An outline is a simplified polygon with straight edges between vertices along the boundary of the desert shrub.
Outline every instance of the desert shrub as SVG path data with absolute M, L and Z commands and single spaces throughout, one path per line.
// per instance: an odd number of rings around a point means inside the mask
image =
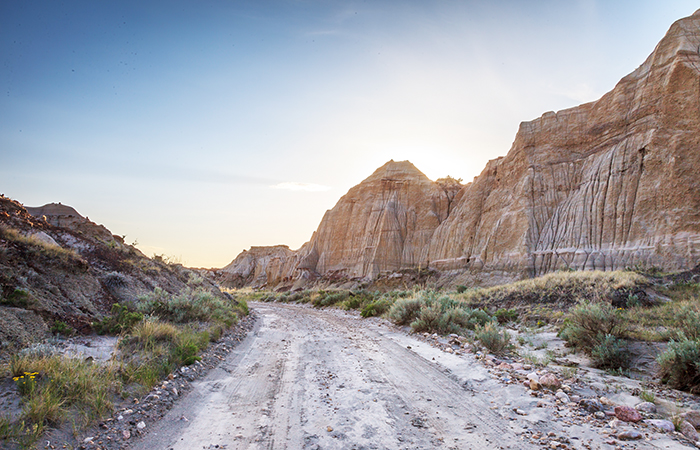
M 474 309 L 470 310 L 469 319 L 469 324 L 466 328 L 473 330 L 478 326 L 483 326 L 492 321 L 492 317 L 485 311 L 480 309 Z
M 51 327 L 51 332 L 55 335 L 71 336 L 76 332 L 71 326 L 66 323 L 62 321 L 55 321 Z
M 415 332 L 439 332 L 441 328 L 441 320 L 443 312 L 439 304 L 426 303 L 422 305 L 415 320 L 410 325 Z
M 578 305 L 570 310 L 569 316 L 566 320 L 560 332 L 560 336 L 564 339 L 571 345 L 591 355 L 593 348 L 600 344 L 605 338 L 607 334 L 616 337 L 621 337 L 625 329 L 626 325 L 623 317 L 620 311 L 614 308 L 609 304 L 600 302 L 596 303 L 587 302 Z
M 629 366 L 629 355 L 626 342 L 612 335 L 608 334 L 601 339 L 600 343 L 594 346 L 591 351 L 591 354 L 595 367 L 605 369 L 627 369 Z
M 457 285 L 456 288 L 456 292 L 459 293 L 464 293 L 468 288 L 467 286 L 463 285 Z
M 155 315 L 164 320 L 176 323 L 203 322 L 216 322 L 230 326 L 237 322 L 236 308 L 241 304 L 234 300 L 220 298 L 205 289 L 185 289 L 177 295 L 170 294 L 157 287 L 152 293 L 140 297 L 136 305 L 136 310 L 143 314 Z
M 379 298 L 381 299 L 372 302 L 363 307 L 361 312 L 361 316 L 365 318 L 375 316 L 379 316 L 383 314 L 389 310 L 393 303 L 393 301 L 389 298 Z
M 511 348 L 510 337 L 507 331 L 503 329 L 493 322 L 489 322 L 482 326 L 478 326 L 475 330 L 475 336 L 483 346 L 487 348 L 491 352 L 495 354 L 500 354 L 504 353 Z
M 414 321 L 417 317 L 420 310 L 424 303 L 423 299 L 416 297 L 409 297 L 396 300 L 388 311 L 388 316 L 391 321 L 398 325 L 407 325 Z
M 508 309 L 500 308 L 494 314 L 494 316 L 499 323 L 503 324 L 516 321 L 518 317 L 518 312 L 512 309 Z
M 240 298 L 235 300 L 236 304 L 237 302 L 236 308 L 241 311 L 242 314 L 246 316 L 250 313 L 249 307 L 247 301 L 244 299 Z
M 313 305 L 316 307 L 324 307 L 331 306 L 337 303 L 344 301 L 349 297 L 350 293 L 349 291 L 339 291 L 331 292 L 319 291 L 319 295 L 313 300 Z
M 698 311 L 696 304 L 687 303 L 679 307 L 675 314 L 675 323 L 680 333 L 685 337 L 696 340 L 700 339 L 700 311 Z
M 683 339 L 670 341 L 666 351 L 656 359 L 660 366 L 660 373 L 661 381 L 668 384 L 671 388 L 688 391 L 695 394 L 700 393 L 700 341 L 686 338 L 681 338 Z
M 453 333 L 461 333 L 467 330 L 472 330 L 493 320 L 484 310 L 469 308 L 465 303 L 446 295 L 440 296 L 431 291 L 423 291 L 406 298 L 399 298 L 391 307 L 387 315 L 395 324 L 404 325 L 410 323 L 415 332 L 434 332 L 442 334 Z
M 31 305 L 34 301 L 27 290 L 19 288 L 15 288 L 6 298 L 0 298 L 0 305 L 22 308 L 26 309 L 27 307 Z
M 382 299 L 390 299 L 392 298 L 391 294 L 380 295 L 380 293 L 368 291 L 364 289 L 354 291 L 350 291 L 348 297 L 344 302 L 342 306 L 345 310 L 356 309 L 362 310 L 369 304 L 376 302 Z
M 93 327 L 98 334 L 118 334 L 124 332 L 128 332 L 132 327 L 143 319 L 143 314 L 134 311 L 130 311 L 127 306 L 116 303 L 111 307 L 111 315 L 103 318 L 101 321 L 93 323 Z

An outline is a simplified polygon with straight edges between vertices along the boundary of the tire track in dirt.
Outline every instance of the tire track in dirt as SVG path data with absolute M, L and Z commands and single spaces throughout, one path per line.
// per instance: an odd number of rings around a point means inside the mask
M 255 304 L 260 319 L 254 331 L 220 366 L 195 385 L 194 390 L 177 404 L 151 432 L 133 446 L 135 450 L 212 448 L 245 449 L 424 449 L 539 448 L 519 439 L 507 419 L 492 411 L 485 400 L 464 388 L 455 378 L 435 364 L 361 324 L 358 318 L 333 312 L 291 305 Z

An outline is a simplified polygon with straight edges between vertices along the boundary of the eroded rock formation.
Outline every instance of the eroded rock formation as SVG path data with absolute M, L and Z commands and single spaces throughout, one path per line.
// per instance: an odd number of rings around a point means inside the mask
M 644 64 L 619 82 L 613 90 L 597 101 L 558 112 L 549 112 L 534 121 L 522 123 L 508 155 L 489 162 L 481 174 L 457 192 L 431 181 L 408 162 L 390 162 L 346 194 L 332 210 L 328 211 L 310 241 L 297 251 L 275 258 L 274 269 L 263 260 L 254 272 L 269 273 L 266 282 L 270 285 L 301 277 L 310 278 L 340 273 L 349 278 L 371 278 L 381 273 L 428 266 L 462 283 L 493 284 L 536 275 L 563 268 L 613 270 L 635 265 L 658 266 L 668 270 L 691 269 L 700 259 L 700 179 L 695 172 L 700 165 L 700 11 L 675 23 Z

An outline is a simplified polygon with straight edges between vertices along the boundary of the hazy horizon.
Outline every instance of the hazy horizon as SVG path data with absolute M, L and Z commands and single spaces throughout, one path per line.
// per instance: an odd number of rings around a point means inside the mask
M 323 216 L 341 196 L 389 160 L 409 160 L 432 180 L 449 175 L 470 182 L 489 160 L 507 154 L 521 122 L 597 99 L 645 60 L 674 21 L 692 14 L 699 7 L 690 1 L 646 2 L 588 0 L 561 2 L 393 1 L 355 2 L 290 0 L 265 2 L 120 2 L 115 4 L 88 2 L 5 2 L 0 8 L 0 95 L 0 193 L 32 207 L 61 202 L 137 245 L 146 255 L 165 254 L 193 267 L 222 267 L 250 246 L 285 244 L 294 250 L 308 240 Z

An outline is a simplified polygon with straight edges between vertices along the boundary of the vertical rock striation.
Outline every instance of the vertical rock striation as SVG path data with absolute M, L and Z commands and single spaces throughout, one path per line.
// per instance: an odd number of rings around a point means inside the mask
M 495 284 L 564 268 L 613 270 L 635 265 L 658 266 L 668 270 L 688 269 L 700 261 L 700 179 L 695 172 L 700 166 L 700 12 L 674 23 L 652 54 L 637 70 L 622 79 L 613 90 L 597 101 L 558 112 L 549 112 L 534 121 L 522 123 L 508 155 L 489 162 L 481 174 L 459 190 L 431 181 L 408 162 L 389 162 L 341 198 L 335 207 L 327 212 L 310 241 L 297 251 L 282 255 L 271 264 L 262 258 L 256 273 L 266 273 L 270 286 L 287 279 L 341 274 L 345 277 L 371 278 L 383 272 L 428 266 L 464 283 Z
M 561 268 L 609 270 L 639 264 L 675 269 L 693 267 L 700 255 L 700 179 L 692 174 L 700 162 L 700 12 L 676 22 L 643 65 L 620 81 L 616 87 L 598 101 L 555 113 L 550 112 L 531 122 L 522 123 L 508 156 L 491 162 L 478 178 L 460 193 L 459 203 L 450 218 L 437 229 L 428 254 L 436 268 L 507 274 L 518 277 L 538 275 Z

